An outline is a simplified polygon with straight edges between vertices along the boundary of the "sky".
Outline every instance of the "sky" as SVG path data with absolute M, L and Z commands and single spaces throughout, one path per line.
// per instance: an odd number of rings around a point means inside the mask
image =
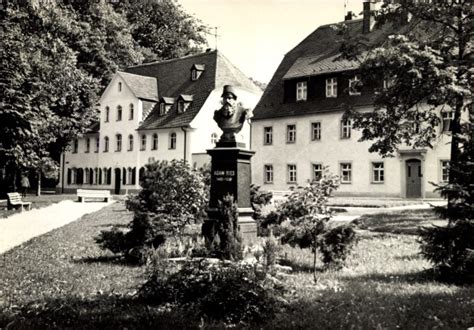
M 217 49 L 235 65 L 248 76 L 265 83 L 269 82 L 284 56 L 288 52 L 319 26 L 324 24 L 340 22 L 344 20 L 344 3 L 347 3 L 346 10 L 351 10 L 360 17 L 363 0 L 178 0 L 185 11 L 197 18 L 210 27 L 218 27 Z M 215 37 L 208 34 L 208 47 L 214 49 L 216 46 Z

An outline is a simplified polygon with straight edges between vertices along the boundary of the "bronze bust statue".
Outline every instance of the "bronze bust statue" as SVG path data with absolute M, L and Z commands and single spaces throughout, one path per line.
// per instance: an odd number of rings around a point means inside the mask
M 235 142 L 235 134 L 241 131 L 245 120 L 250 119 L 252 114 L 250 109 L 244 108 L 240 102 L 237 102 L 237 96 L 232 85 L 225 85 L 223 89 L 222 100 L 222 107 L 214 112 L 214 118 L 219 128 L 224 132 L 220 138 L 220 142 Z

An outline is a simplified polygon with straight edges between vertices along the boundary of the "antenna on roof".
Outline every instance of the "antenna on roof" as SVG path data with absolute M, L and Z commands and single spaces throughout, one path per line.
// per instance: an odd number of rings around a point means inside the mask
M 219 33 L 218 35 L 218 28 L 220 27 L 216 26 L 214 28 L 213 26 L 214 32 L 207 31 L 205 32 L 206 34 L 214 36 L 215 40 L 215 48 L 217 51 L 217 47 L 218 37 L 220 37 Z

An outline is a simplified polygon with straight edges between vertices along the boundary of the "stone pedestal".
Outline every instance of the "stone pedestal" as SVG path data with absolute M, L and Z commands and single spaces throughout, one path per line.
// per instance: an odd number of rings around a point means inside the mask
M 217 211 L 218 201 L 223 199 L 224 196 L 231 194 L 238 205 L 239 216 L 238 223 L 242 239 L 245 245 L 257 240 L 257 229 L 255 221 L 252 218 L 253 210 L 251 206 L 250 199 L 251 169 L 251 158 L 256 152 L 244 149 L 244 144 L 233 142 L 218 142 L 215 149 L 206 150 L 211 157 L 211 187 L 208 213 L 210 221 L 217 218 L 215 215 Z

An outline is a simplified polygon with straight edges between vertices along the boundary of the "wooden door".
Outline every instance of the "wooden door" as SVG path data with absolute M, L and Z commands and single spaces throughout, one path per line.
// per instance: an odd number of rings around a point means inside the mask
M 418 198 L 422 197 L 421 192 L 421 182 L 422 178 L 421 165 L 421 161 L 416 159 L 406 160 L 406 198 Z
M 121 172 L 120 168 L 116 168 L 115 171 L 115 185 L 114 194 L 120 194 L 121 182 Z

